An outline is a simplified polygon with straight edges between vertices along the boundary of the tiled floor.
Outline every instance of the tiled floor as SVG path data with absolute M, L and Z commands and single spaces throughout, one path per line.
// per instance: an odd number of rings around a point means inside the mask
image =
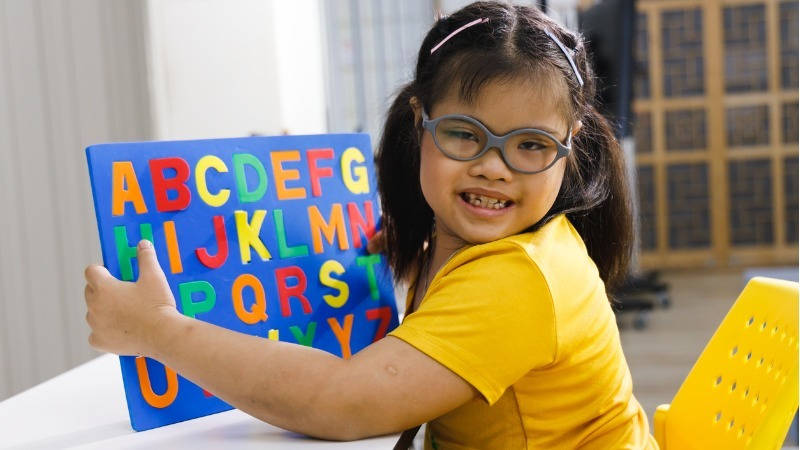
M 664 309 L 657 309 L 650 314 L 648 326 L 643 330 L 635 330 L 630 326 L 623 328 L 621 333 L 622 343 L 634 382 L 634 393 L 651 420 L 656 407 L 663 403 L 669 403 L 708 341 L 745 285 L 745 276 L 753 275 L 753 271 L 729 270 L 699 270 L 662 273 L 662 279 L 670 285 L 671 307 Z M 784 277 L 777 270 L 775 277 Z M 788 272 L 798 275 L 796 269 Z M 763 270 L 754 274 L 765 274 Z

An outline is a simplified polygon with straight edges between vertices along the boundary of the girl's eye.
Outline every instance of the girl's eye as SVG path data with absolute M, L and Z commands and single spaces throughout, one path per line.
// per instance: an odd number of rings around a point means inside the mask
M 523 150 L 540 150 L 545 149 L 546 146 L 542 143 L 537 141 L 524 141 L 519 144 L 518 147 Z
M 478 142 L 478 137 L 473 133 L 466 130 L 450 129 L 445 131 L 446 135 L 451 138 L 458 139 L 469 140 L 473 141 Z

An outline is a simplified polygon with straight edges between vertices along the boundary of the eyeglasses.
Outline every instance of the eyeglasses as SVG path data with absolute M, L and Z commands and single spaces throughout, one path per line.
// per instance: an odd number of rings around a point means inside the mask
M 571 149 L 571 126 L 568 132 L 566 145 L 562 144 L 558 139 L 545 131 L 533 128 L 527 128 L 514 130 L 502 136 L 495 135 L 479 121 L 469 116 L 458 114 L 447 115 L 431 120 L 423 109 L 422 114 L 424 128 L 432 134 L 435 143 L 441 152 L 450 158 L 461 161 L 471 161 L 479 158 L 492 148 L 498 148 L 505 164 L 513 170 L 526 174 L 532 174 L 542 172 L 553 166 L 559 159 L 568 155 Z

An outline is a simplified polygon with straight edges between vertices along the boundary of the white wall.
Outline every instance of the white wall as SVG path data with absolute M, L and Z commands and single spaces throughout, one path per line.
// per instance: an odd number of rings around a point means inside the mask
M 83 266 L 101 260 L 84 153 L 85 146 L 99 142 L 148 139 L 151 135 L 146 77 L 142 3 L 98 0 L 62 1 L 38 0 L 0 0 L 0 206 L 0 392 L 0 400 L 97 355 L 87 346 L 88 327 L 84 324 Z
M 319 133 L 326 131 L 319 7 L 317 0 L 276 1 L 244 0 L 231 1 L 217 0 L 150 0 L 148 4 L 150 62 L 156 136 L 160 139 L 176 139 L 245 136 L 252 134 Z

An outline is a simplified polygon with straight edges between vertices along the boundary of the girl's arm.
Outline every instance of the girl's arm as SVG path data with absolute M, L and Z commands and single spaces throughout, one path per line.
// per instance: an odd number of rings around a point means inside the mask
M 95 265 L 87 267 L 85 295 L 88 309 L 86 318 L 91 328 L 89 343 L 96 349 L 126 355 L 146 355 L 161 362 L 235 407 L 264 421 L 286 429 L 325 439 L 349 440 L 397 432 L 440 416 L 477 396 L 477 391 L 459 376 L 402 340 L 389 336 L 367 347 L 346 361 L 319 349 L 246 335 L 181 315 L 176 309 L 174 299 L 149 241 L 142 241 L 138 247 L 139 277 L 137 283 L 123 282 L 111 276 L 105 268 Z

